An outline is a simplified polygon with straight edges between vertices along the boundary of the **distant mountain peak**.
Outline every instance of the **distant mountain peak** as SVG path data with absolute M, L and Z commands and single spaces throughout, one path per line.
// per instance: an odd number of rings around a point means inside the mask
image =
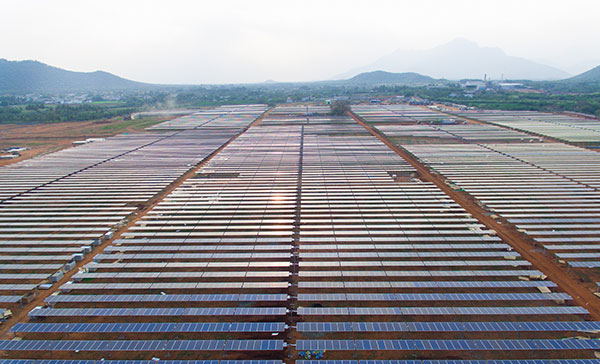
M 573 77 L 569 78 L 563 81 L 574 82 L 592 82 L 597 83 L 595 82 L 600 82 L 600 66 L 597 66 L 587 71 Z
M 349 71 L 334 78 L 339 79 L 350 78 L 357 74 L 377 70 L 385 70 L 391 72 L 415 72 L 429 75 L 435 78 L 457 79 L 482 79 L 485 75 L 492 79 L 530 79 L 534 80 L 555 79 L 560 79 L 570 76 L 565 72 L 553 67 L 521 58 L 507 55 L 502 49 L 495 47 L 481 47 L 476 42 L 463 38 L 456 38 L 449 42 L 426 50 L 407 50 L 399 49 L 379 59 L 372 64 Z
M 346 81 L 357 83 L 381 83 L 424 84 L 436 81 L 431 77 L 412 72 L 400 73 L 393 73 L 380 70 L 362 73 L 353 77 Z
M 11 61 L 4 59 L 0 59 L 0 93 L 46 93 L 80 91 L 100 91 L 130 89 L 137 89 L 150 86 L 146 84 L 125 79 L 104 71 L 84 72 L 79 72 L 69 71 L 48 65 L 35 60 Z

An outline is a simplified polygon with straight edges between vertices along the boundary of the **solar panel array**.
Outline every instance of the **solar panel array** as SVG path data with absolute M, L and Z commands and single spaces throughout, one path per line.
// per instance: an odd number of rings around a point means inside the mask
M 544 136 L 548 136 L 554 138 L 564 141 L 584 145 L 597 146 L 600 142 L 600 121 L 597 119 L 592 119 L 575 116 L 560 114 L 556 114 L 528 111 L 465 111 L 457 114 L 466 117 L 484 121 L 489 123 Z
M 3 185 L 3 199 L 0 204 L 0 296 L 32 296 L 40 284 L 49 284 L 58 280 L 101 241 L 105 235 L 125 222 L 126 218 L 141 207 L 154 196 L 241 131 L 237 126 L 229 128 L 205 126 L 201 129 L 183 131 L 175 133 L 151 133 L 123 135 L 67 149 L 1 168 L 0 175 Z M 11 304 L 5 307 L 19 310 L 18 299 Z
M 595 207 L 598 201 L 600 182 L 600 157 L 596 152 L 560 143 L 541 142 L 525 137 L 518 140 L 490 140 L 496 134 L 490 131 L 486 132 L 491 138 L 466 137 L 464 133 L 456 131 L 466 126 L 502 129 L 493 125 L 432 125 L 438 131 L 444 130 L 456 138 L 448 141 L 439 138 L 434 142 L 424 142 L 414 138 L 412 143 L 399 138 L 397 129 L 405 127 L 406 123 L 433 119 L 436 112 L 440 118 L 449 116 L 432 110 L 404 105 L 356 107 L 358 113 L 396 143 L 404 146 L 425 163 L 451 180 L 457 188 L 461 188 L 482 202 L 492 211 L 504 217 L 556 255 L 562 261 L 568 262 L 571 266 L 589 268 L 600 267 L 598 260 L 600 256 L 599 217 Z M 548 129 L 548 133 L 538 130 L 521 129 L 525 131 L 576 141 L 553 133 L 557 130 L 570 130 L 578 135 L 593 135 L 595 121 L 572 116 L 526 112 L 470 112 L 457 114 L 497 124 L 510 126 L 514 123 L 536 122 Z M 388 115 L 385 126 L 377 124 L 380 114 Z M 398 114 L 397 125 L 393 125 L 394 118 L 390 115 L 392 109 Z
M 326 349 L 325 357 L 340 364 L 377 359 L 383 364 L 402 358 L 490 360 L 535 359 L 551 364 L 551 360 L 593 358 L 600 341 L 593 339 L 558 340 L 582 332 L 592 336 L 600 324 L 586 321 L 587 309 L 578 306 L 550 280 L 431 183 L 420 180 L 415 169 L 349 117 L 326 117 L 319 107 L 307 113 L 304 107 L 276 108 L 258 124 L 249 128 L 121 235 L 58 292 L 45 300 L 47 306 L 35 309 L 11 330 L 20 340 L 0 340 L 6 358 L 51 359 L 54 351 L 60 358 L 94 360 L 108 356 L 128 364 L 145 364 L 152 356 L 170 360 L 200 359 L 216 363 L 279 364 L 278 360 L 295 361 L 299 351 Z M 205 126 L 183 133 L 201 133 Z M 0 364 L 43 364 L 13 362 Z M 424 119 L 435 117 L 426 111 Z
M 402 144 L 436 143 L 441 142 L 447 143 L 466 142 L 524 142 L 541 141 L 539 137 L 532 136 L 525 133 L 493 125 L 477 123 L 468 123 L 461 119 L 426 108 L 408 105 L 355 105 L 351 109 L 366 122 L 375 127 L 396 142 Z
M 461 188 L 485 204 L 489 209 L 505 218 L 562 259 L 584 267 L 596 262 L 600 252 L 600 217 L 598 207 L 600 196 L 596 166 L 600 161 L 600 156 L 595 152 L 555 143 L 520 145 L 515 144 L 467 145 L 405 146 L 409 151 Z
M 218 359 L 226 352 L 229 359 L 255 357 L 264 360 L 282 356 L 286 318 L 290 313 L 287 306 L 290 280 L 293 226 L 295 213 L 299 144 L 299 133 L 255 127 L 245 132 L 158 204 L 132 227 L 74 276 L 74 281 L 60 286 L 61 293 L 47 298 L 50 307 L 36 309 L 29 313 L 31 323 L 13 327 L 13 331 L 24 338 L 23 342 L 38 340 L 41 349 L 45 344 L 42 339 L 57 339 L 49 346 L 61 351 L 63 339 L 76 337 L 78 351 L 111 350 L 111 343 L 96 341 L 90 348 L 86 345 L 102 332 L 106 340 L 121 340 L 142 351 L 169 351 L 170 358 L 187 358 L 190 350 L 201 351 L 200 357 Z M 128 360 L 139 356 L 122 352 L 119 358 Z M 28 345 L 10 349 L 19 352 Z
M 540 322 L 539 330 L 503 330 L 502 338 L 540 338 L 542 343 L 560 337 L 551 326 L 571 317 L 581 321 L 587 312 L 582 307 L 563 305 L 571 300 L 567 295 L 564 301 L 544 298 L 541 288 L 552 288 L 555 284 L 543 280 L 538 271 L 515 273 L 516 267 L 529 268 L 528 261 L 521 265 L 522 259 L 489 230 L 479 223 L 432 184 L 419 180 L 410 166 L 370 135 L 362 136 L 359 128 L 345 124 L 343 134 L 333 122 L 328 126 L 304 124 L 303 164 L 299 240 L 298 325 L 299 339 L 296 343 L 296 350 L 321 350 L 336 351 L 335 358 L 369 357 L 372 350 L 412 351 L 449 350 L 448 345 L 457 345 L 467 335 L 460 358 L 477 358 L 469 350 L 489 343 L 480 341 L 491 335 L 484 330 L 449 330 L 443 325 L 444 319 L 456 320 L 465 325 L 474 325 L 484 319 L 492 325 L 513 324 L 534 319 Z M 398 321 L 418 328 L 428 326 L 427 334 L 442 338 L 423 347 L 416 341 L 425 330 L 385 330 L 388 321 Z M 510 339 L 502 354 L 496 352 L 495 357 L 518 357 L 518 346 L 511 346 Z M 348 340 L 354 334 L 365 340 Z M 351 330 L 330 329 L 341 325 Z M 327 126 L 331 132 L 320 131 Z M 390 344 L 378 344 L 386 339 Z M 538 350 L 529 345 L 526 350 Z
M 227 105 L 199 111 L 189 115 L 184 116 L 155 125 L 149 128 L 153 130 L 183 130 L 196 129 L 204 127 L 217 128 L 227 128 L 238 127 L 241 129 L 246 127 L 269 108 L 265 105 L 258 104 L 256 105 Z

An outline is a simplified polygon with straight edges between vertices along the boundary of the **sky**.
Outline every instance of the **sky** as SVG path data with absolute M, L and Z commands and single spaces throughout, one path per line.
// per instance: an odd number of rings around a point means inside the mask
M 136 81 L 170 84 L 231 83 L 275 81 L 308 81 L 330 79 L 338 74 L 370 63 L 398 49 L 428 49 L 461 37 L 477 42 L 480 46 L 499 47 L 508 54 L 545 63 L 575 74 L 600 64 L 600 0 L 493 0 L 347 1 L 321 0 L 236 1 L 224 0 L 215 1 L 89 0 L 0 0 L 0 58 L 12 60 L 36 60 L 58 67 L 76 71 L 104 70 Z

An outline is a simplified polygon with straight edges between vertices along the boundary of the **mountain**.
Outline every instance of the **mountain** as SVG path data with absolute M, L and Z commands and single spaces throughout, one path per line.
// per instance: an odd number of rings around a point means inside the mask
M 450 42 L 427 50 L 398 50 L 379 59 L 370 65 L 352 70 L 334 77 L 336 79 L 344 79 L 352 77 L 360 73 L 378 70 L 385 70 L 391 72 L 416 72 L 429 75 L 436 78 L 443 78 L 456 80 L 469 78 L 476 79 L 481 79 L 487 74 L 488 79 L 519 79 L 542 80 L 562 79 L 571 75 L 556 68 L 517 57 L 506 55 L 500 48 L 482 47 L 471 41 L 462 38 L 458 38 Z
M 47 65 L 37 61 L 9 61 L 5 59 L 0 59 L 0 94 L 5 93 L 35 93 L 58 92 L 85 91 L 102 91 L 145 88 L 151 85 L 128 80 L 106 72 L 101 71 L 91 72 L 77 72 L 69 71 Z
M 433 78 L 413 72 L 401 73 L 393 73 L 379 70 L 377 71 L 361 73 L 347 80 L 347 82 L 356 83 L 385 83 L 392 84 L 390 83 L 407 84 L 426 84 L 436 81 Z
M 591 69 L 587 71 L 573 77 L 564 80 L 562 81 L 569 82 L 585 83 L 590 82 L 600 82 L 600 66 Z

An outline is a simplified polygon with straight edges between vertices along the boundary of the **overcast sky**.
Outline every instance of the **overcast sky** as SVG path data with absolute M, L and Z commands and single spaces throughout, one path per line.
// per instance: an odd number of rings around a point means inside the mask
M 600 0 L 496 0 L 344 1 L 264 1 L 256 0 L 236 1 L 220 0 L 216 1 L 58 0 L 46 1 L 0 0 L 0 57 L 12 60 L 34 59 L 58 67 L 79 71 L 104 70 L 134 80 L 157 83 L 219 83 L 260 82 L 270 79 L 280 81 L 303 81 L 327 79 L 353 68 L 363 66 L 397 49 L 428 49 L 462 36 L 484 46 L 499 47 L 509 54 L 547 63 L 574 74 L 600 64 Z

